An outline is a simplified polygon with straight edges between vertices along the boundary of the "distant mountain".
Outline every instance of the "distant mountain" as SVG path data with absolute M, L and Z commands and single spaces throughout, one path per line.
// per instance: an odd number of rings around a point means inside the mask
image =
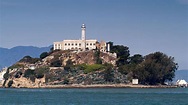
M 16 46 L 18 47 L 14 47 L 10 49 L 4 48 L 0 48 L 0 71 L 3 67 L 7 67 L 10 66 L 18 61 L 25 56 L 28 55 L 32 57 L 39 57 L 41 53 L 46 51 L 47 52 L 49 51 L 52 46 L 47 47 L 43 47 L 39 48 L 40 47 L 26 46 Z
M 177 70 L 175 74 L 174 82 L 175 81 L 176 81 L 180 79 L 183 79 L 187 81 L 188 83 L 188 70 Z

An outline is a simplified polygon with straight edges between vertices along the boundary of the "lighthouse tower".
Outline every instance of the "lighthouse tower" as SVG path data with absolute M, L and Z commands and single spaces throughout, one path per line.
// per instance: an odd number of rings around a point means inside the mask
M 86 28 L 85 24 L 82 24 L 81 29 L 81 36 L 82 44 L 81 42 L 82 48 L 82 50 L 85 51 L 86 49 Z

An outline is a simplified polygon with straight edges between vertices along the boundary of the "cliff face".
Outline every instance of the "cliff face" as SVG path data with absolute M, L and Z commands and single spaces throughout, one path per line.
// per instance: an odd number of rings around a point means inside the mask
M 62 66 L 65 66 L 67 61 L 70 60 L 75 64 L 73 65 L 82 64 L 95 64 L 96 62 L 97 56 L 99 56 L 100 60 L 101 58 L 103 64 L 106 63 L 110 63 L 114 65 L 115 65 L 117 58 L 116 60 L 116 56 L 115 54 L 100 52 L 100 54 L 94 54 L 97 52 L 93 50 L 89 50 L 91 51 L 79 52 L 65 51 L 61 51 L 55 52 L 48 56 L 44 59 L 43 58 L 43 63 L 48 65 L 54 61 L 60 60 L 62 62 Z
M 53 85 L 77 84 L 89 85 L 92 84 L 122 83 L 127 83 L 126 79 L 126 75 L 124 75 L 119 72 L 112 67 L 115 66 L 116 58 L 116 56 L 112 54 L 108 53 L 98 52 L 91 50 L 89 51 L 82 52 L 66 51 L 57 51 L 49 53 L 45 58 L 41 60 L 37 58 L 25 57 L 15 64 L 9 68 L 7 74 L 8 72 L 7 78 L 4 84 L 5 87 L 14 87 L 18 88 L 22 87 L 33 88 L 37 88 L 42 86 Z M 95 64 L 99 62 L 103 64 Z

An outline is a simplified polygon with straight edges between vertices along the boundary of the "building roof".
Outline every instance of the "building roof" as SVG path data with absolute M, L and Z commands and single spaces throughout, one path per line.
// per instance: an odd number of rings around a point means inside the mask
M 188 83 L 184 80 L 178 80 L 177 83 L 179 85 L 187 84 Z

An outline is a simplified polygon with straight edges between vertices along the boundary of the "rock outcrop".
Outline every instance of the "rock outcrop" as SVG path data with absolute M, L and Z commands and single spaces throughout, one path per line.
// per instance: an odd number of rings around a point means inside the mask
M 28 56 L 25 57 L 15 64 L 8 69 L 8 74 L 4 84 L 5 87 L 11 87 L 20 88 L 24 87 L 29 88 L 37 88 L 44 87 L 50 85 L 65 85 L 70 84 L 68 85 L 79 84 L 83 85 L 100 84 L 108 84 L 127 83 L 127 79 L 126 75 L 122 74 L 117 70 L 113 68 L 107 70 L 106 68 L 109 64 L 113 65 L 109 67 L 114 67 L 117 59 L 115 55 L 110 53 L 97 52 L 97 54 L 95 50 L 92 50 L 83 52 L 65 51 L 58 51 L 50 52 L 48 56 L 41 60 L 37 58 L 32 58 Z M 100 68 L 83 68 L 86 66 L 91 65 L 92 65 L 92 64 L 98 67 Z M 98 59 L 99 60 L 103 63 L 99 65 L 95 65 Z M 89 72 L 85 72 L 84 69 L 90 69 L 94 69 Z

